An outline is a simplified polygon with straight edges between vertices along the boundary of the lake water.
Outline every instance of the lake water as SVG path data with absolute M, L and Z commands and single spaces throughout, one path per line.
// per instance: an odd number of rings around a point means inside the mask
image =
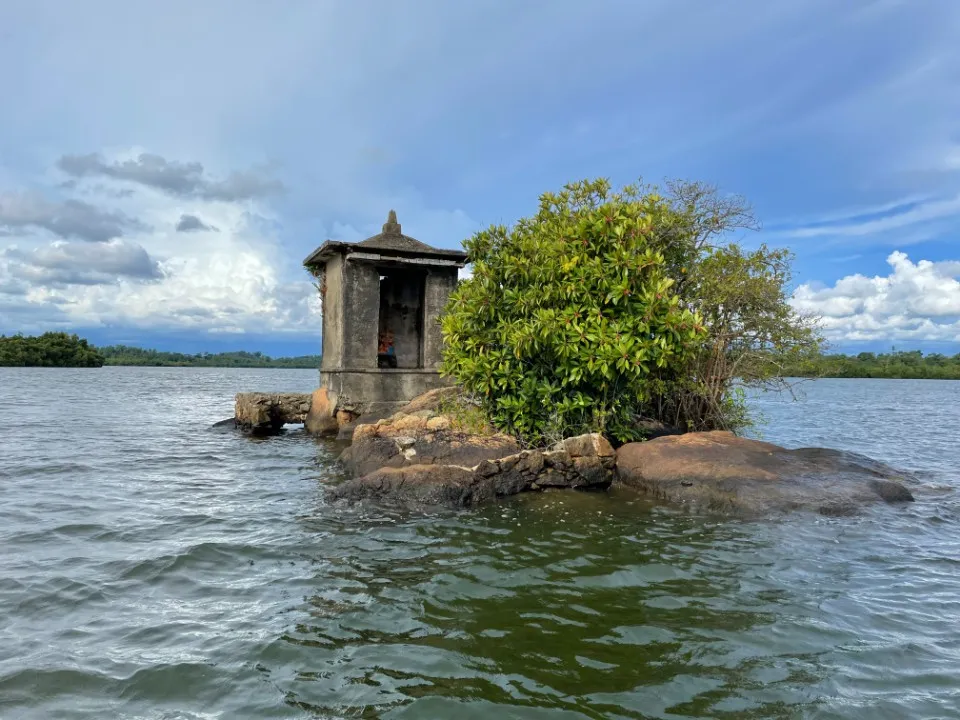
M 6 718 L 551 718 L 960 718 L 960 472 L 960 381 L 825 380 L 806 384 L 806 400 L 793 405 L 769 396 L 755 402 L 767 418 L 764 438 L 790 446 L 820 445 L 860 451 L 917 473 L 924 484 L 909 507 L 881 507 L 855 519 L 797 515 L 759 523 L 692 516 L 648 504 L 632 493 L 528 495 L 474 512 L 404 515 L 384 508 L 327 506 L 323 483 L 336 475 L 336 445 L 294 432 L 263 441 L 209 429 L 210 424 L 231 415 L 233 394 L 242 390 L 312 390 L 315 371 L 121 368 L 78 370 L 0 368 L 0 716 Z

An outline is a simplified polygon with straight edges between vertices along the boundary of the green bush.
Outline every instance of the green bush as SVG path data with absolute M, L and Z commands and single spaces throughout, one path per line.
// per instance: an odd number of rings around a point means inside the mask
M 474 276 L 457 287 L 441 323 L 445 342 L 442 370 L 479 398 L 495 425 L 536 444 L 561 435 L 598 431 L 624 442 L 636 438 L 635 417 L 677 380 L 676 374 L 699 349 L 708 334 L 699 314 L 682 304 L 671 269 L 684 273 L 684 249 L 679 243 L 660 248 L 656 238 L 659 229 L 676 226 L 677 216 L 669 201 L 653 193 L 642 195 L 636 187 L 614 194 L 605 180 L 572 184 L 560 192 L 542 195 L 538 214 L 511 227 L 494 226 L 465 241 Z
M 738 429 L 750 424 L 744 388 L 785 388 L 785 370 L 818 355 L 822 347 L 816 318 L 797 314 L 789 304 L 790 252 L 761 245 L 752 251 L 722 240 L 733 230 L 758 227 L 743 200 L 719 195 L 714 188 L 700 183 L 670 182 L 663 188 L 633 185 L 614 193 L 608 180 L 594 180 L 567 185 L 560 193 L 542 195 L 538 213 L 509 227 L 493 226 L 465 242 L 474 276 L 458 285 L 441 323 L 445 340 L 443 370 L 476 396 L 494 424 L 535 444 L 576 432 L 599 431 L 620 442 L 639 439 L 642 416 L 685 430 Z

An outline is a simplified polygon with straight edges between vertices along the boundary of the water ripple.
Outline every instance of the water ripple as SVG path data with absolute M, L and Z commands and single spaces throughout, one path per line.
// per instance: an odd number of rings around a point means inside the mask
M 5 495 L 0 522 L 0 717 L 27 718 L 478 718 L 881 718 L 958 716 L 960 654 L 960 507 L 955 490 L 959 454 L 952 437 L 960 382 L 830 381 L 808 385 L 806 402 L 793 406 L 768 396 L 754 400 L 770 419 L 765 438 L 791 446 L 823 444 L 864 453 L 910 470 L 922 481 L 917 503 L 905 509 L 881 508 L 856 518 L 788 517 L 769 523 L 689 516 L 627 493 L 530 495 L 471 513 L 408 513 L 374 506 L 332 507 L 324 502 L 324 484 L 337 477 L 337 444 L 313 440 L 296 430 L 270 440 L 249 440 L 208 426 L 230 414 L 233 393 L 242 390 L 311 390 L 315 372 L 106 368 L 101 372 L 0 370 L 0 479 Z M 54 402 L 77 410 L 55 438 L 48 430 Z M 52 407 L 34 404 L 42 382 Z M 931 407 L 944 415 L 930 424 Z

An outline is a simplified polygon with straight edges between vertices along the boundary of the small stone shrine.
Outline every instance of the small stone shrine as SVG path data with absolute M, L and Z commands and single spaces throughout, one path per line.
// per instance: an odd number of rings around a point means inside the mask
M 458 271 L 467 261 L 463 251 L 434 248 L 404 234 L 392 209 L 381 233 L 357 243 L 328 240 L 305 259 L 304 265 L 318 280 L 322 310 L 322 355 L 319 390 L 315 393 L 308 425 L 313 432 L 329 431 L 366 413 L 386 414 L 424 392 L 447 384 L 439 375 L 442 338 L 438 319 L 457 283 Z

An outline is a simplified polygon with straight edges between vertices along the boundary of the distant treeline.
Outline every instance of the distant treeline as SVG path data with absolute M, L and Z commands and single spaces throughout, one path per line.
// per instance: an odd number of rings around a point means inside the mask
M 95 347 L 75 334 L 49 332 L 36 337 L 0 335 L 0 366 L 74 367 L 135 366 L 282 368 L 316 369 L 320 367 L 321 355 L 273 358 L 262 353 L 244 351 L 190 354 L 160 351 L 123 345 Z M 960 379 L 960 354 L 951 356 L 935 353 L 925 355 L 920 351 L 893 351 L 889 353 L 862 352 L 856 355 L 824 354 L 785 368 L 784 375 L 792 377 L 878 378 L 903 379 Z
M 320 367 L 320 355 L 315 355 L 281 358 L 272 358 L 259 352 L 235 352 L 188 354 L 145 349 L 122 345 L 109 346 L 97 348 L 76 335 L 50 332 L 37 337 L 13 336 L 0 336 L 0 366 L 43 367 L 100 367 L 104 365 L 143 366 L 285 368 L 315 369 Z
M 905 379 L 960 379 L 960 354 L 951 356 L 935 353 L 925 355 L 920 351 L 893 351 L 889 353 L 862 352 L 856 355 L 824 354 L 785 369 L 784 375 L 795 377 L 874 378 Z
M 59 367 L 101 367 L 104 363 L 104 356 L 85 340 L 75 335 L 59 332 L 50 332 L 37 337 L 25 337 L 21 335 L 7 336 L 0 335 L 0 366 Z
M 273 358 L 260 352 L 236 351 L 232 352 L 188 354 L 153 350 L 121 345 L 99 347 L 99 352 L 104 356 L 106 365 L 142 366 L 236 367 L 267 368 L 296 368 L 315 369 L 320 367 L 320 355 L 314 355 L 280 358 Z

